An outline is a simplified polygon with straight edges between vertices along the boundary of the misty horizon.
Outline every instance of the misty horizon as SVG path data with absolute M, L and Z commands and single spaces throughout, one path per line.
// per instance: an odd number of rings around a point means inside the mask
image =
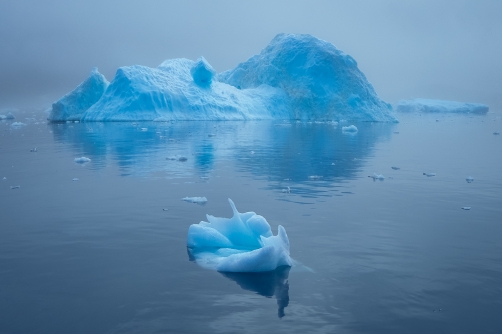
M 68 3 L 58 0 L 43 4 L 29 1 L 0 2 L 0 45 L 2 52 L 0 60 L 0 108 L 44 108 L 73 89 L 86 78 L 94 66 L 111 81 L 120 66 L 141 65 L 156 67 L 165 59 L 180 58 L 196 59 L 203 55 L 218 73 L 227 70 L 259 53 L 278 33 L 295 33 L 310 34 L 331 43 L 354 58 L 381 98 L 390 103 L 412 98 L 429 98 L 484 103 L 493 111 L 501 109 L 502 65 L 498 59 L 501 49 L 502 24 L 499 19 L 502 9 L 502 4 L 496 1 L 484 1 L 480 3 L 449 1 L 438 4 L 432 2 L 408 3 L 389 1 L 374 3 L 369 1 L 297 3 L 293 5 L 281 1 L 272 3 L 258 2 L 251 4 L 227 2 L 208 3 L 196 1 L 185 3 L 151 1 L 141 5 L 111 1 L 104 4 L 94 1 L 83 3 Z

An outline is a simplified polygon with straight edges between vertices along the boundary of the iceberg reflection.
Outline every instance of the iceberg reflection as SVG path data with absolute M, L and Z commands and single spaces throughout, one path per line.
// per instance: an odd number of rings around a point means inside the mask
M 289 304 L 289 284 L 288 280 L 289 274 L 291 268 L 287 266 L 282 266 L 273 271 L 257 273 L 243 273 L 221 272 L 222 275 L 231 280 L 236 282 L 242 289 L 254 292 L 260 295 L 268 298 L 275 297 L 277 301 L 278 309 L 278 317 L 281 318 L 285 316 L 284 310 Z

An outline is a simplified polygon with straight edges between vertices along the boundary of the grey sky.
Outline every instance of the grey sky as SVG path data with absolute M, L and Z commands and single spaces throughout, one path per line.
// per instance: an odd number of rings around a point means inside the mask
M 262 50 L 277 33 L 308 33 L 332 43 L 340 49 L 353 56 L 380 96 L 388 102 L 417 97 L 446 99 L 486 103 L 495 111 L 502 110 L 502 1 L 464 1 L 460 0 L 430 1 L 377 0 L 371 1 L 276 1 L 123 1 L 88 0 L 84 1 L 52 0 L 42 1 L 0 0 L 0 107 L 45 107 L 77 85 L 87 77 L 92 67 L 96 66 L 110 81 L 119 66 L 138 64 L 155 67 L 166 59 L 183 57 L 193 59 L 203 55 L 218 72 L 231 68 Z

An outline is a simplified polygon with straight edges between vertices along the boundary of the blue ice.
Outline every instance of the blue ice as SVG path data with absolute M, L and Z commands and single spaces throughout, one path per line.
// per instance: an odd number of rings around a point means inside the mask
M 288 237 L 284 228 L 279 224 L 277 235 L 273 235 L 269 224 L 265 218 L 253 212 L 239 213 L 231 199 L 228 199 L 233 211 L 233 218 L 221 218 L 207 215 L 208 222 L 203 221 L 198 224 L 194 224 L 189 227 L 187 239 L 187 246 L 192 257 L 202 267 L 223 272 L 262 272 L 271 271 L 283 266 L 292 266 L 292 260 L 290 256 L 290 246 Z

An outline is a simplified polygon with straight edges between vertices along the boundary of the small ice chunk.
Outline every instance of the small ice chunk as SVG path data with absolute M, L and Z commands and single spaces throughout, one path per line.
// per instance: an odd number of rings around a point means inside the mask
M 391 168 L 394 170 L 398 170 L 401 168 L 399 167 L 392 166 Z
M 73 178 L 72 181 L 79 181 L 79 178 Z
M 145 132 L 148 131 L 148 128 L 141 128 L 141 131 Z
M 200 176 L 200 179 L 207 180 L 210 178 L 207 176 Z
M 199 204 L 202 204 L 207 202 L 207 198 L 205 197 L 184 197 L 186 198 L 182 198 L 182 200 L 187 202 Z
M 177 156 L 170 156 L 166 158 L 166 160 L 177 161 L 184 162 L 188 160 L 187 157 L 183 156 L 175 155 Z
M 343 132 L 355 133 L 359 131 L 358 130 L 356 126 L 355 125 L 351 125 L 349 126 L 343 126 L 342 129 Z
M 316 175 L 312 175 L 308 177 L 309 179 L 314 180 L 318 180 L 322 178 L 322 176 Z
M 37 152 L 37 148 L 36 147 L 31 149 L 30 148 L 30 152 Z
M 217 135 L 215 134 L 212 133 L 208 134 L 208 137 L 213 137 Z
M 86 157 L 82 157 L 78 158 L 75 158 L 74 161 L 76 163 L 87 163 L 91 161 L 91 159 Z
M 229 199 L 233 212 L 233 218 L 223 218 L 207 215 L 207 220 L 190 226 L 188 230 L 187 241 L 188 250 L 193 260 L 202 267 L 223 272 L 268 272 L 282 266 L 293 266 L 293 261 L 290 257 L 290 243 L 285 229 L 279 224 L 277 235 L 273 235 L 269 224 L 264 217 L 253 212 L 239 213 L 233 202 Z
M 163 211 L 168 211 L 170 209 L 166 208 L 163 208 Z
M 423 175 L 426 175 L 428 177 L 432 177 L 436 176 L 436 173 L 425 173 L 424 171 Z
M 4 177 L 3 178 L 2 180 L 6 180 L 8 178 Z
M 471 207 L 467 206 L 465 206 L 460 209 L 464 210 L 471 210 Z
M 382 174 L 378 174 L 374 173 L 373 175 L 367 176 L 373 179 L 374 180 L 384 180 L 385 178 Z
M 467 183 L 472 183 L 474 180 L 475 179 L 471 176 L 468 176 L 466 179 Z
M 13 122 L 11 125 L 12 128 L 20 128 L 26 125 L 25 123 L 19 122 Z
M 399 131 L 395 131 L 394 134 L 399 134 Z
M 285 189 L 282 189 L 282 192 L 285 193 L 290 193 L 291 191 L 290 187 L 289 186 Z
M 16 186 L 10 186 L 10 189 L 18 189 L 21 187 L 18 185 Z
M 10 112 L 9 112 L 5 115 L 5 119 L 15 119 L 14 115 Z
M 492 135 L 500 135 L 500 131 L 496 131 L 492 133 L 494 134 Z

